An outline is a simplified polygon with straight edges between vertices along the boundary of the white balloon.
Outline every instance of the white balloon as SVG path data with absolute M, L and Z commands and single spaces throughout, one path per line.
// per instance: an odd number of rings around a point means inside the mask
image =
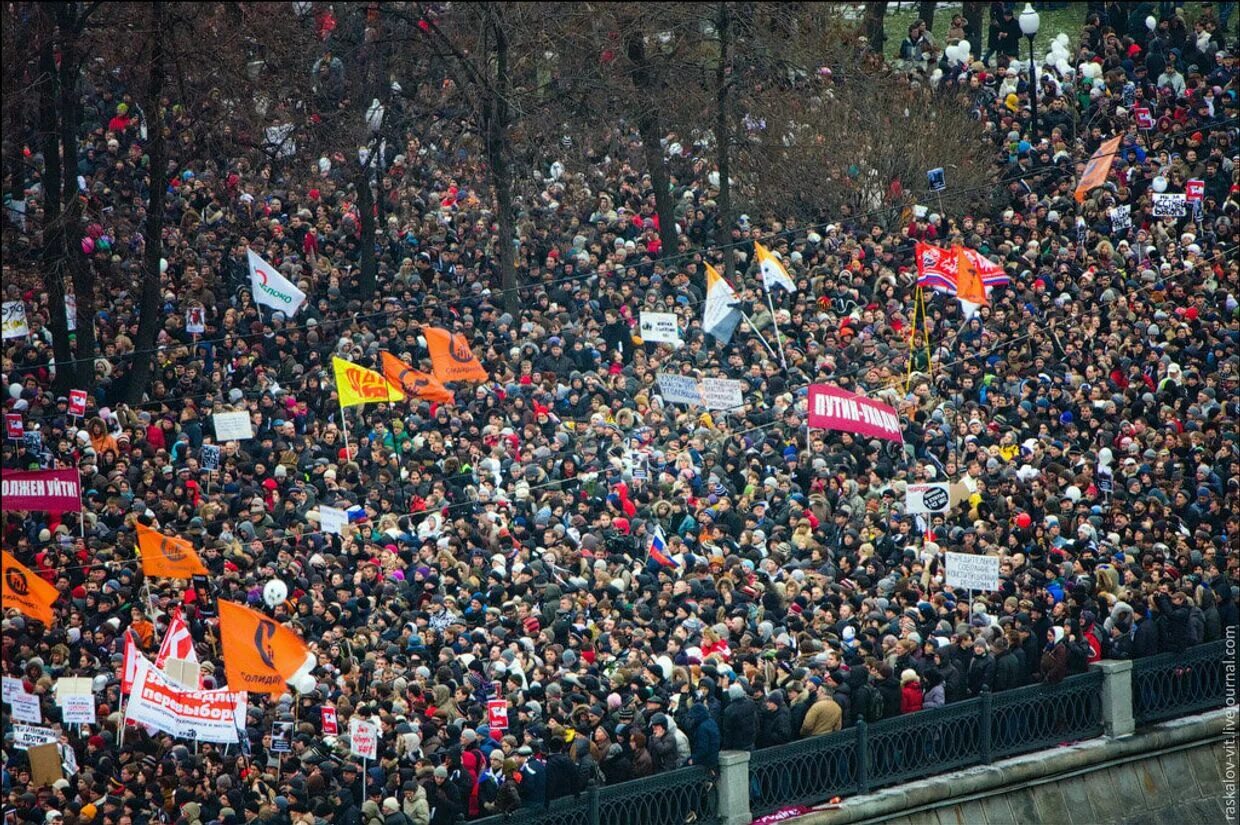
M 1066 49 L 1069 45 L 1070 41 L 1069 36 L 1065 33 L 1061 32 L 1054 38 L 1054 43 L 1063 47 Z
M 1167 188 L 1167 180 L 1161 174 L 1153 179 L 1152 184 L 1153 190 L 1158 193 L 1163 193 Z
M 269 607 L 273 607 L 285 601 L 288 595 L 288 587 L 282 580 L 276 579 L 272 579 L 265 584 L 263 591 L 263 599 L 265 604 Z
M 972 47 L 969 41 L 965 40 L 961 40 L 958 44 L 958 51 L 963 54 L 965 59 L 972 54 Z
M 13 400 L 20 399 L 23 389 L 21 384 L 14 383 L 9 386 L 9 395 Z
M 159 266 L 160 268 L 160 273 L 163 274 L 167 272 L 168 266 L 168 262 L 166 258 L 161 258 Z
M 1109 467 L 1113 460 L 1113 453 L 1111 449 L 1107 447 L 1102 447 L 1098 453 L 1098 463 L 1104 467 Z
M 304 695 L 312 692 L 317 688 L 317 683 L 313 676 L 306 674 L 302 674 L 290 683 L 297 693 Z
M 716 171 L 711 171 L 708 176 L 708 182 L 711 187 L 718 188 L 720 184 L 720 174 Z
M 1075 485 L 1070 485 L 1065 491 L 1065 497 L 1071 500 L 1075 504 L 1081 499 L 1082 495 L 1080 488 Z
M 1055 64 L 1056 70 L 1062 75 L 1070 74 L 1071 68 L 1065 59 L 1060 58 Z
M 1155 30 L 1157 26 L 1157 19 L 1151 15 L 1146 17 L 1145 23 L 1147 30 L 1151 31 L 1151 32 Z

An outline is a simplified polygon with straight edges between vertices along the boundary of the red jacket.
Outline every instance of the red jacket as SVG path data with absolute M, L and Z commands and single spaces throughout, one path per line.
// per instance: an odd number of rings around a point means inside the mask
M 921 710 L 923 706 L 923 692 L 919 682 L 908 682 L 902 686 L 901 693 L 900 712 L 903 714 Z

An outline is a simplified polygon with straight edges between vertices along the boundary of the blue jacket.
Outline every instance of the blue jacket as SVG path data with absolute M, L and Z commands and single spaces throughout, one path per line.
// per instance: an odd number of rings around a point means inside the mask
M 523 807 L 535 807 L 542 808 L 546 806 L 546 763 L 535 758 L 530 758 L 520 770 L 519 790 Z
M 692 725 L 691 744 L 691 763 L 713 769 L 717 768 L 721 741 L 720 728 L 710 715 L 706 704 L 698 703 L 690 708 L 689 717 Z

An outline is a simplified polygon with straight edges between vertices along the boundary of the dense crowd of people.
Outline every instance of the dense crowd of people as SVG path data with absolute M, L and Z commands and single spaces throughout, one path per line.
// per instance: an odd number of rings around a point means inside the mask
M 124 378 L 133 361 L 143 243 L 133 222 L 148 189 L 142 137 L 147 126 L 121 73 L 89 70 L 78 168 L 84 186 L 90 261 L 99 274 L 97 382 L 80 419 L 51 387 L 54 375 L 46 290 L 22 286 L 20 253 L 40 248 L 38 151 L 26 167 L 27 220 L 6 219 L 5 301 L 24 301 L 31 335 L 4 342 L 5 407 L 40 439 L 5 441 L 3 468 L 77 467 L 84 492 L 83 514 L 5 513 L 3 546 L 62 592 L 51 627 L 6 609 L 3 667 L 59 721 L 52 685 L 64 675 L 95 679 L 99 725 L 64 734 L 77 771 L 49 788 L 35 787 L 5 708 L 4 810 L 18 823 L 435 825 L 509 811 L 691 764 L 716 768 L 720 750 L 764 748 L 1024 685 L 1053 684 L 1099 660 L 1184 651 L 1237 625 L 1237 368 L 1237 48 L 1207 6 L 1191 24 L 1172 8 L 1151 32 L 1111 4 L 1093 4 L 1068 73 L 1045 67 L 1033 124 L 1029 70 L 997 36 L 981 61 L 953 65 L 913 30 L 899 57 L 972 107 L 994 152 L 996 192 L 946 192 L 895 226 L 862 211 L 794 229 L 779 215 L 740 216 L 730 249 L 703 245 L 718 215 L 706 163 L 686 169 L 674 192 L 681 249 L 662 251 L 638 138 L 617 124 L 613 137 L 632 151 L 553 179 L 521 208 L 518 312 L 501 286 L 481 161 L 410 138 L 382 172 L 378 292 L 360 292 L 358 197 L 342 156 L 280 164 L 221 147 L 173 155 L 157 369 L 142 404 L 123 404 Z M 153 654 L 178 609 L 192 632 L 206 688 L 225 684 L 212 603 L 221 598 L 266 610 L 301 634 L 317 655 L 314 691 L 250 697 L 243 746 L 199 746 L 122 722 L 120 672 L 127 629 Z M 381 350 L 428 368 L 424 325 L 463 333 L 491 380 L 456 387 L 454 404 L 413 399 L 350 409 L 347 440 L 329 364 L 333 355 L 375 367 Z M 1002 266 L 1012 279 L 970 320 L 950 296 L 929 296 L 926 324 L 915 320 L 916 242 L 967 245 Z M 904 445 L 806 428 L 806 387 L 821 381 L 884 400 L 900 412 Z M 143 576 L 134 549 L 137 522 L 191 540 L 211 573 L 208 588 Z M 704 265 L 735 255 L 739 297 L 749 318 L 726 346 L 703 333 Z M 654 376 L 664 372 L 744 381 L 744 409 L 712 411 L 664 402 Z M 292 319 L 255 304 L 246 263 L 252 248 L 310 296 Z M 969 594 L 945 585 L 942 552 L 997 555 L 1000 589 Z M 928 519 L 903 513 L 906 485 L 935 479 L 964 486 L 957 507 Z M 212 412 L 248 410 L 255 438 L 223 443 L 218 469 L 203 469 L 203 447 L 215 444 Z M 1085 161 L 1112 135 L 1124 135 L 1108 179 L 1077 204 L 1072 195 Z M 798 288 L 767 299 L 753 265 L 756 239 L 778 253 Z M 635 325 L 642 310 L 676 313 L 684 345 L 642 342 Z M 1181 217 L 1153 217 L 1154 192 L 1184 192 L 1187 180 L 1203 180 L 1201 207 Z M 356 715 L 379 722 L 379 758 L 364 765 L 349 752 L 348 721 Z M 340 535 L 321 531 L 319 507 L 360 508 L 366 516 Z M 162 124 L 192 150 L 197 123 L 171 105 Z M 295 722 L 291 753 L 273 752 L 272 722 Z M 508 703 L 508 728 L 491 730 L 485 702 L 498 696 Z M 262 587 L 275 577 L 287 584 L 288 602 L 268 609 Z M 656 528 L 665 533 L 670 567 L 647 558 Z M 334 707 L 341 733 L 324 737 L 321 718 Z M 787 368 L 765 348 L 779 327 Z M 188 310 L 202 311 L 203 332 L 186 330 Z M 1154 127 L 1139 130 L 1134 109 L 1149 108 Z

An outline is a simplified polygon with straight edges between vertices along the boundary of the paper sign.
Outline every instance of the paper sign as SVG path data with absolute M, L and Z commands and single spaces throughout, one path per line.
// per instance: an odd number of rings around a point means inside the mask
M 903 437 L 899 418 L 895 410 L 890 406 L 827 384 L 814 384 L 809 387 L 807 416 L 809 426 L 816 429 L 838 430 L 859 434 L 865 437 L 883 439 L 903 443 Z
M 1149 129 L 1153 128 L 1155 122 L 1152 116 L 1151 110 L 1147 107 L 1134 107 L 1133 111 L 1138 127 L 1142 129 Z
M 198 334 L 205 333 L 206 329 L 205 320 L 205 308 L 200 306 L 192 306 L 187 309 L 185 315 L 185 324 L 186 332 L 193 334 Z
M 1197 202 L 1202 200 L 1204 196 L 1204 181 L 1200 179 L 1191 179 L 1185 182 L 1185 193 L 1186 199 L 1190 202 Z
M 1108 211 L 1112 229 L 1117 232 L 1131 228 L 1132 224 L 1131 215 L 1131 206 L 1127 204 L 1113 207 Z
M 170 680 L 188 690 L 197 690 L 201 684 L 201 665 L 196 661 L 173 658 L 168 658 L 163 665 L 163 671 Z
M 738 380 L 718 378 L 705 378 L 701 384 L 701 394 L 707 409 L 724 410 L 731 410 L 738 409 L 744 405 L 742 386 L 742 382 Z
M 21 413 L 5 413 L 6 432 L 7 438 L 15 440 L 22 440 L 24 436 L 24 428 Z
M 203 445 L 201 449 L 201 468 L 208 471 L 220 469 L 222 450 L 218 445 Z
M 995 556 L 985 556 L 960 553 L 946 552 L 945 557 L 946 564 L 945 579 L 946 584 L 955 588 L 974 590 L 993 591 L 999 589 L 999 558 Z
M 58 734 L 50 728 L 18 723 L 13 724 L 14 748 L 24 750 L 46 743 L 54 743 L 58 741 Z
M 291 752 L 294 729 L 294 723 L 290 721 L 277 721 L 272 723 L 271 740 L 271 746 L 270 750 L 275 753 L 286 753 Z
M 945 175 L 944 168 L 936 168 L 927 171 L 927 179 L 930 189 L 935 192 L 946 190 Z
M 673 403 L 680 403 L 699 406 L 703 403 L 697 381 L 693 377 L 668 373 L 659 373 L 657 377 L 660 393 L 666 402 Z
M 28 337 L 29 331 L 24 304 L 22 301 L 5 301 L 2 306 L 2 336 L 4 340 Z
M 336 710 L 334 707 L 328 706 L 321 707 L 321 731 L 324 736 L 332 736 L 337 735 L 339 731 Z
M 64 778 L 61 763 L 61 754 L 56 742 L 37 745 L 27 749 L 27 757 L 30 764 L 32 784 L 36 787 L 47 787 Z
M 1187 196 L 1182 193 L 1153 193 L 1153 208 L 1152 213 L 1154 217 L 1183 217 L 1187 212 Z
M 91 694 L 87 695 L 71 695 L 63 697 L 60 703 L 62 714 L 62 721 L 67 723 L 90 724 L 96 724 L 96 710 L 95 697 Z
M 93 680 L 88 677 L 62 677 L 55 683 L 54 687 L 58 703 L 62 703 L 63 698 L 70 696 L 84 696 L 93 694 Z
M 76 416 L 82 416 L 86 413 L 87 394 L 85 390 L 71 390 L 69 394 L 69 414 Z
M 680 343 L 680 339 L 677 316 L 673 313 L 641 311 L 640 315 L 639 334 L 644 342 Z
M 907 514 L 922 514 L 947 512 L 950 508 L 950 485 L 946 483 L 930 483 L 928 484 L 911 484 L 907 487 L 905 497 L 905 510 Z
M 375 724 L 357 717 L 352 717 L 349 724 L 350 750 L 352 754 L 364 759 L 377 759 L 377 747 L 378 729 Z
M 343 534 L 345 528 L 348 524 L 348 518 L 347 511 L 337 508 L 324 505 L 320 505 L 319 511 L 321 528 L 324 533 L 333 534 Z
M 41 712 L 40 703 L 38 696 L 22 692 L 11 695 L 8 699 L 12 709 L 12 716 L 14 720 L 39 724 L 43 721 Z
M 2 693 L 4 702 L 9 704 L 11 696 L 21 693 L 22 694 L 26 693 L 22 679 L 10 676 L 3 676 Z
M 488 726 L 492 731 L 499 730 L 507 730 L 508 726 L 508 706 L 506 701 L 501 699 L 495 699 L 487 701 L 488 722 Z
M 245 411 L 238 412 L 225 412 L 213 414 L 212 418 L 217 440 L 221 441 L 253 439 L 254 434 L 249 413 Z

